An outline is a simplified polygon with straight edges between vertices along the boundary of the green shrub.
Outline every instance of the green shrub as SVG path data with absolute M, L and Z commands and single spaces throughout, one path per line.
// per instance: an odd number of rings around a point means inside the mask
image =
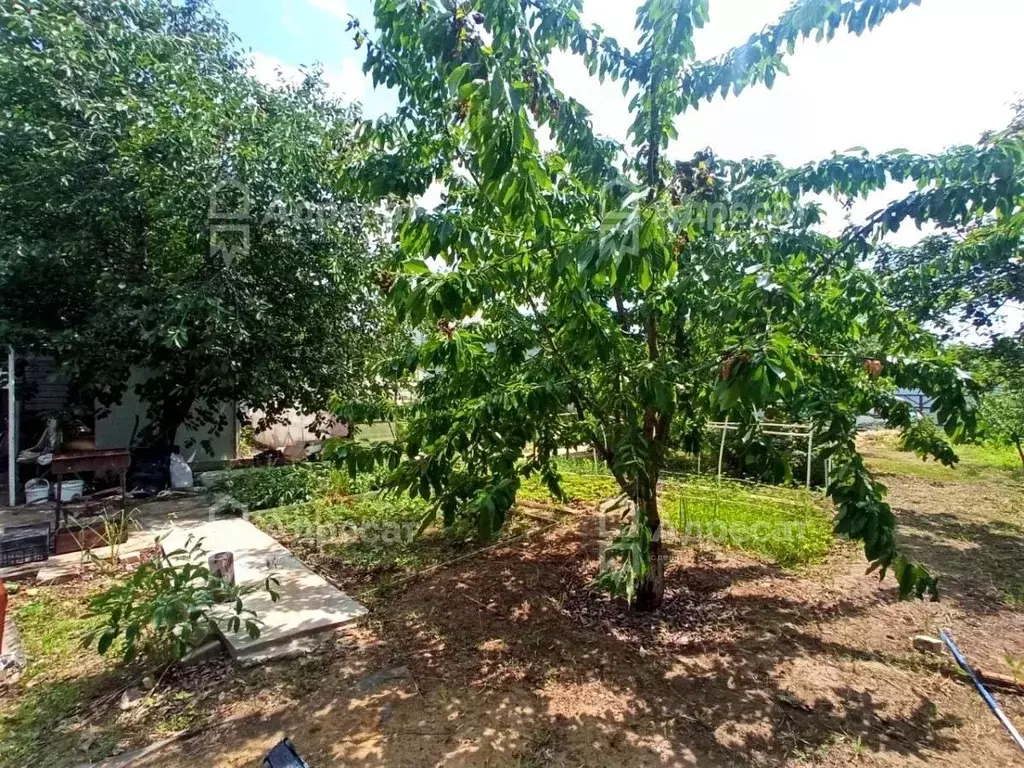
M 83 638 L 83 646 L 94 646 L 101 655 L 106 654 L 119 639 L 125 661 L 129 662 L 142 654 L 157 660 L 180 659 L 221 626 L 234 633 L 244 627 L 250 637 L 257 638 L 260 632 L 256 614 L 244 608 L 243 597 L 255 589 L 230 584 L 210 571 L 201 542 L 190 536 L 184 548 L 167 554 L 166 558 L 154 558 L 141 564 L 126 580 L 90 598 L 90 615 L 103 621 Z M 273 601 L 277 600 L 274 577 L 268 577 L 264 585 Z
M 228 473 L 219 488 L 250 509 L 257 510 L 306 502 L 331 493 L 343 495 L 349 492 L 348 478 L 341 472 L 326 464 L 314 463 L 304 463 L 295 465 L 237 470 Z
M 326 462 L 308 462 L 285 466 L 234 470 L 228 473 L 223 481 L 218 485 L 218 489 L 228 494 L 251 510 L 261 510 L 294 505 L 324 499 L 335 502 L 345 496 L 365 493 L 382 488 L 390 470 L 380 466 L 370 473 L 359 473 L 352 479 L 346 471 Z
M 363 494 L 383 489 L 385 487 L 387 478 L 391 474 L 391 470 L 385 465 L 378 465 L 370 472 L 360 472 L 353 479 L 345 469 L 335 470 L 341 474 L 348 486 L 350 494 Z
M 899 441 L 900 450 L 915 453 L 926 462 L 930 457 L 934 457 L 947 467 L 953 467 L 959 462 L 959 458 L 951 445 L 945 433 L 931 417 L 925 416 L 916 419 L 900 436 Z

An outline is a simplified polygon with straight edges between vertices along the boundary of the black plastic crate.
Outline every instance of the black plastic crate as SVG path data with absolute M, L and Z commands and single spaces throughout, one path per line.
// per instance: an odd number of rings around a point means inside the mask
M 6 527 L 0 535 L 0 567 L 5 567 L 48 560 L 50 550 L 50 525 L 44 524 L 13 526 Z
M 311 768 L 308 764 L 298 753 L 290 739 L 284 738 L 264 757 L 263 764 L 264 768 Z

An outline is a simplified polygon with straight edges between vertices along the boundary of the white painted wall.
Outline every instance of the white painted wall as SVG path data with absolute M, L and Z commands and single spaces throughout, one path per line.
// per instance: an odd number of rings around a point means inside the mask
M 141 372 L 136 372 L 130 381 L 120 404 L 111 407 L 109 415 L 95 420 L 95 436 L 97 449 L 109 449 L 128 448 L 135 424 L 135 417 L 139 416 L 139 431 L 146 425 L 146 407 L 135 394 L 135 386 L 140 380 Z M 175 440 L 187 460 L 195 453 L 194 464 L 220 463 L 234 459 L 236 455 L 238 428 L 233 404 L 224 403 L 220 409 L 228 418 L 228 425 L 219 435 L 214 436 L 204 431 L 194 431 L 180 428 Z M 206 438 L 211 441 L 212 452 L 207 452 L 198 443 Z M 195 439 L 195 445 L 187 448 L 187 441 Z

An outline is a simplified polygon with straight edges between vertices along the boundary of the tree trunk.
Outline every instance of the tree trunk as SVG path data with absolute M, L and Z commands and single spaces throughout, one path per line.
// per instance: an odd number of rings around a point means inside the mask
M 1024 466 L 1024 447 L 1022 447 L 1022 442 L 1021 438 L 1017 437 L 1014 441 L 1018 452 L 1018 455 L 1021 461 L 1023 468 Z
M 645 492 L 646 498 L 641 501 L 646 513 L 646 521 L 651 532 L 650 555 L 650 570 L 647 575 L 638 585 L 634 606 L 635 610 L 643 612 L 654 610 L 661 606 L 664 597 L 665 585 L 665 565 L 666 553 L 662 545 L 661 524 L 657 495 L 657 482 L 653 482 L 653 488 Z
M 179 398 L 167 398 L 162 401 L 157 408 L 151 408 L 150 413 L 156 412 L 157 417 L 151 428 L 146 440 L 149 444 L 144 447 L 163 452 L 169 453 L 176 440 L 178 430 L 188 417 L 193 405 L 194 400 L 186 396 Z
M 662 544 L 661 523 L 657 497 L 659 473 L 671 418 L 649 405 L 644 414 L 644 436 L 653 454 L 648 459 L 648 472 L 644 483 L 638 483 L 638 514 L 643 513 L 651 535 L 649 551 L 650 571 L 638 585 L 634 606 L 637 611 L 651 611 L 660 607 L 663 601 L 665 586 L 665 553 Z M 660 161 L 661 130 L 658 94 L 660 82 L 658 70 L 654 70 L 648 89 L 651 103 L 647 140 L 646 175 L 648 199 L 652 203 L 656 200 L 660 183 Z M 660 356 L 658 332 L 658 320 L 654 308 L 650 307 L 650 312 L 645 319 L 648 353 L 648 359 L 655 364 Z

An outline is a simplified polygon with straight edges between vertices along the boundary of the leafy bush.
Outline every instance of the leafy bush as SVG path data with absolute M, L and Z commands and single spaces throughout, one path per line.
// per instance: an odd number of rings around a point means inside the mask
M 344 496 L 365 493 L 382 488 L 389 472 L 386 467 L 376 467 L 373 472 L 359 473 L 353 478 L 345 471 L 327 463 L 308 462 L 294 465 L 235 470 L 227 474 L 225 480 L 217 487 L 251 510 L 269 509 L 305 503 L 320 499 L 337 500 Z
M 988 394 L 982 399 L 981 418 L 986 434 L 990 440 L 998 444 L 1015 446 L 1023 466 L 1024 464 L 1024 389 L 1016 389 L 1006 387 Z
M 374 467 L 372 471 L 366 472 L 358 472 L 354 478 L 343 470 L 339 471 L 344 475 L 344 480 L 347 484 L 351 494 L 363 494 L 383 489 L 386 484 L 386 480 L 392 471 L 386 466 L 380 465 Z
M 917 419 L 900 435 L 899 446 L 901 450 L 914 452 L 921 458 L 926 461 L 931 457 L 936 457 L 944 466 L 953 467 L 960 461 L 944 432 L 932 418 L 926 416 Z
M 243 606 L 243 597 L 256 588 L 231 585 L 209 570 L 201 541 L 190 536 L 184 548 L 167 554 L 166 559 L 156 557 L 143 563 L 124 581 L 90 598 L 90 615 L 103 619 L 103 623 L 84 637 L 83 646 L 95 646 L 100 655 L 106 654 L 120 638 L 124 661 L 129 662 L 142 654 L 158 659 L 180 659 L 221 626 L 233 633 L 243 628 L 254 639 L 261 634 L 256 614 Z M 275 602 L 278 598 L 275 591 L 276 579 L 268 577 L 263 585 Z
M 346 495 L 349 491 L 348 479 L 343 472 L 338 471 L 325 464 L 303 463 L 294 465 L 238 470 L 229 473 L 219 488 L 252 510 L 264 509 L 306 502 L 331 493 Z

